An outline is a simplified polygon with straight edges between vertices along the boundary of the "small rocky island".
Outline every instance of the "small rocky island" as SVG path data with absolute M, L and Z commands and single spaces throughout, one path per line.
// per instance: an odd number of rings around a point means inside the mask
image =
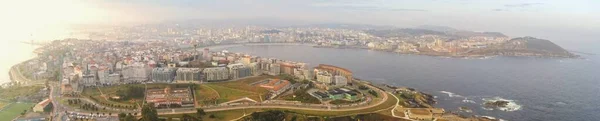
M 496 101 L 489 101 L 484 103 L 484 106 L 490 108 L 503 108 L 507 107 L 510 102 L 502 100 L 498 100 Z

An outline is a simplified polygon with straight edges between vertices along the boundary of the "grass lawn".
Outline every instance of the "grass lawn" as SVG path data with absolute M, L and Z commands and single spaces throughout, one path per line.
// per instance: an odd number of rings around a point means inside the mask
M 308 89 L 302 89 L 304 90 L 299 90 L 294 92 L 294 94 L 291 94 L 278 97 L 278 99 L 292 101 L 299 101 L 303 103 L 317 104 L 321 104 L 320 100 L 312 96 L 305 91 Z
M 9 105 L 4 109 L 1 111 L 0 112 L 0 121 L 10 121 L 15 118 L 21 115 L 19 114 L 21 113 L 25 110 L 31 111 L 31 107 L 32 107 L 36 104 L 30 103 L 14 103 L 10 105 Z
M 206 115 L 202 116 L 202 121 L 227 121 L 239 118 L 244 115 L 244 111 L 247 115 L 249 115 L 254 112 L 263 111 L 265 110 L 263 109 L 248 109 L 242 110 L 244 109 L 241 109 L 237 110 L 220 111 L 216 112 L 207 112 Z M 171 118 L 180 118 L 184 115 L 182 114 L 175 114 L 173 115 L 161 115 L 158 117 Z M 187 114 L 191 116 L 196 116 L 196 114 Z M 214 118 L 210 118 L 210 115 L 214 115 Z
M 94 88 L 87 88 L 82 92 L 81 96 L 89 99 L 91 95 L 91 99 L 103 104 L 108 104 L 124 106 L 132 106 L 143 103 L 143 98 L 139 98 L 130 100 L 116 101 L 118 100 L 109 100 L 108 97 L 113 96 L 115 96 L 117 91 L 121 90 L 126 91 L 128 86 L 143 87 L 145 86 L 142 84 L 130 84 L 128 85 L 123 85 L 113 86 Z M 102 94 L 107 97 L 105 99 Z
M 370 113 L 368 114 L 362 114 L 355 116 L 351 116 L 339 117 L 333 118 L 330 120 L 356 120 L 373 121 L 411 121 L 409 120 L 401 119 L 379 113 Z
M 241 90 L 248 91 L 256 93 L 265 94 L 269 91 L 265 89 L 257 86 L 254 86 L 250 85 L 251 83 L 261 81 L 267 79 L 276 78 L 272 76 L 257 76 L 255 77 L 250 77 L 233 81 L 224 82 L 220 83 L 211 83 L 212 85 L 216 85 L 226 87 L 233 88 Z
M 392 96 L 388 94 L 389 98 L 385 102 L 380 105 L 373 107 L 361 110 L 347 111 L 316 111 L 302 110 L 298 110 L 280 109 L 281 110 L 287 110 L 289 111 L 298 113 L 303 114 L 318 116 L 340 116 L 349 115 L 362 114 L 374 112 L 382 110 L 382 109 L 393 108 L 396 102 L 396 99 L 392 97 Z M 377 98 L 372 101 L 376 102 L 382 100 L 379 98 Z
M 245 97 L 247 97 L 257 101 L 261 101 L 261 96 L 260 98 L 259 93 L 256 93 L 250 92 L 236 88 L 222 86 L 211 84 L 205 84 L 206 86 L 211 88 L 217 91 L 220 97 L 217 99 L 217 103 L 221 103 L 233 100 L 238 99 Z
M 350 101 L 346 100 L 334 100 L 328 103 L 336 105 L 351 104 L 361 102 L 361 100 Z
M 17 86 L 15 86 L 8 88 L 4 88 L 0 89 L 0 98 L 8 100 L 11 100 L 18 96 L 26 96 L 37 93 L 38 92 L 44 87 L 42 86 L 25 86 L 21 87 Z
M 195 90 L 195 94 L 197 98 L 198 104 L 201 106 L 205 105 L 214 104 L 214 101 L 220 97 L 218 92 L 210 87 L 206 85 L 198 85 L 200 86 L 196 86 Z
M 10 103 L 6 102 L 0 101 L 0 109 L 1 109 L 8 104 Z
M 399 100 L 398 104 L 401 106 L 405 107 L 409 107 L 409 104 L 407 103 L 405 98 L 400 95 L 402 94 L 395 94 L 396 98 L 397 96 Z
M 248 116 L 253 112 L 265 111 L 270 110 L 278 110 L 296 113 L 298 114 L 302 114 L 314 116 L 326 116 L 330 117 L 337 116 L 344 116 L 362 114 L 374 113 L 386 111 L 389 112 L 394 105 L 397 100 L 389 95 L 387 95 L 391 97 L 381 105 L 361 110 L 349 111 L 323 111 L 301 110 L 279 109 L 242 109 L 222 111 L 213 112 L 209 112 L 204 116 L 202 117 L 203 121 L 209 121 L 230 120 L 240 118 L 245 112 Z M 161 115 L 160 117 L 182 118 L 182 114 L 177 114 L 175 115 Z M 208 118 L 211 114 L 215 116 L 215 118 Z M 378 98 L 373 101 L 378 101 L 382 100 Z M 194 116 L 197 114 L 187 114 Z M 385 114 L 387 113 L 382 113 Z
M 266 79 L 277 78 L 273 76 L 262 75 L 262 76 L 251 77 L 225 82 L 210 83 L 206 84 L 202 84 L 201 88 L 196 90 L 198 96 L 200 96 L 199 100 L 201 105 L 202 103 L 207 104 L 214 104 L 214 99 L 209 98 L 214 98 L 214 91 L 218 92 L 218 97 L 216 100 L 217 103 L 221 103 L 245 97 L 247 97 L 257 101 L 262 101 L 261 96 L 268 94 L 268 90 L 262 88 L 255 85 L 250 85 L 251 83 L 261 81 Z M 208 88 L 202 88 L 206 86 Z

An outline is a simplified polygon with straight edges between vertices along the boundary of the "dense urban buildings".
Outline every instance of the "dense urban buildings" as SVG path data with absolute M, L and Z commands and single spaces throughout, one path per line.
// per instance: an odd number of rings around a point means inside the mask
M 243 64 L 241 63 L 237 63 L 239 64 L 231 64 L 226 66 L 229 68 L 230 79 L 236 79 L 245 77 L 252 76 L 251 71 L 251 69 Z
M 352 75 L 353 73 L 347 69 L 331 65 L 321 64 L 319 64 L 315 69 L 326 71 L 332 74 L 333 75 L 339 76 L 343 76 L 347 81 L 348 83 L 352 83 L 353 78 Z
M 133 63 L 133 64 L 123 67 L 122 76 L 123 74 L 123 80 L 127 83 L 139 83 L 147 81 L 149 79 L 149 75 L 151 71 L 151 68 L 147 67 L 142 63 Z
M 180 68 L 178 69 L 177 69 L 175 81 L 177 83 L 201 83 L 204 77 L 203 76 L 202 69 L 198 68 Z
M 206 81 L 221 81 L 229 79 L 229 70 L 225 67 L 213 67 L 211 68 L 205 68 L 203 72 L 206 78 Z
M 171 83 L 175 79 L 176 71 L 178 69 L 174 68 L 154 68 L 152 71 L 152 82 L 159 83 Z

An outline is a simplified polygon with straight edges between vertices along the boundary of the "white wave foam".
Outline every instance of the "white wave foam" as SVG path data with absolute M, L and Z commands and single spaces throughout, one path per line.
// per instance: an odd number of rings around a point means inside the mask
M 478 116 L 481 117 L 488 118 L 488 119 L 502 121 L 508 121 L 503 119 L 502 119 L 490 116 Z
M 520 110 L 522 106 L 516 103 L 516 101 L 502 98 L 500 97 L 494 97 L 492 98 L 483 98 L 484 103 L 487 102 L 503 101 L 507 101 L 509 103 L 504 107 L 497 107 L 498 110 L 510 112 Z
M 451 92 L 445 91 L 440 91 L 440 93 L 442 93 L 446 94 L 450 97 L 464 97 L 462 96 Z
M 562 105 L 560 106 L 564 105 L 568 105 L 567 104 L 566 102 L 558 101 L 560 102 L 555 102 L 556 105 Z
M 467 103 L 477 103 L 475 101 L 471 100 L 470 100 L 467 98 L 466 98 L 462 100 L 462 102 Z

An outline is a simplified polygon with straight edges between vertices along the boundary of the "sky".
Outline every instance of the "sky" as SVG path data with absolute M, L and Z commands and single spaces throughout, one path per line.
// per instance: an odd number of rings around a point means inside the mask
M 53 36 L 64 31 L 67 26 L 96 24 L 107 25 L 130 25 L 175 20 L 206 19 L 273 19 L 294 21 L 304 23 L 346 23 L 384 25 L 389 25 L 401 27 L 412 27 L 422 25 L 436 25 L 453 27 L 458 29 L 478 31 L 497 31 L 513 36 L 531 36 L 556 40 L 557 43 L 577 45 L 577 44 L 600 41 L 596 37 L 600 31 L 600 0 L 84 0 L 13 0 L 13 1 L 0 1 L 0 11 L 2 18 L 0 33 L 8 33 L 12 36 L 29 37 L 30 33 L 41 33 L 36 36 L 44 35 Z
M 421 25 L 431 25 L 446 26 L 464 30 L 501 32 L 512 37 L 529 36 L 550 40 L 567 49 L 572 50 L 595 53 L 600 53 L 600 0 L 0 0 L 0 52 L 0 73 L 7 73 L 8 69 L 13 65 L 33 57 L 32 51 L 34 47 L 22 44 L 23 41 L 36 40 L 40 41 L 47 40 L 61 39 L 72 36 L 73 29 L 81 26 L 128 25 L 135 25 L 168 21 L 204 19 L 215 20 L 226 20 L 230 19 L 241 20 L 249 19 L 291 21 L 300 24 L 340 23 L 357 24 L 388 25 L 400 27 L 413 27 Z M 0 76 L 0 82 L 8 80 L 8 75 Z

